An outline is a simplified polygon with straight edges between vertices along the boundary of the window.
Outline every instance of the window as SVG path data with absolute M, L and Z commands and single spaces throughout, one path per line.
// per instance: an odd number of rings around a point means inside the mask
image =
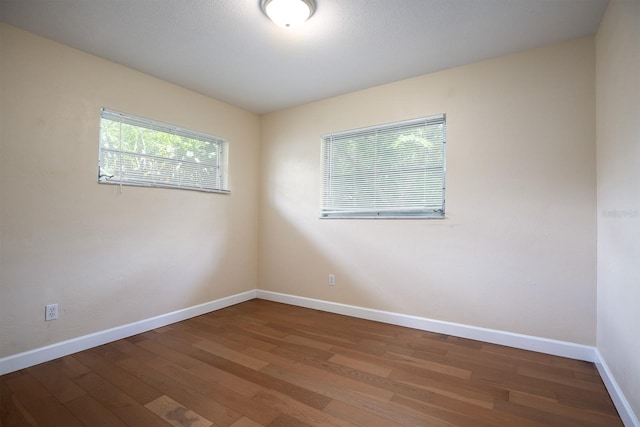
M 99 183 L 186 189 L 213 192 L 228 192 L 227 183 L 227 143 L 225 139 L 177 127 L 163 123 L 102 108 L 101 117 L 98 179 Z
M 443 218 L 445 205 L 445 160 L 446 122 L 444 114 L 436 116 L 331 134 L 322 137 L 322 151 L 323 164 L 321 218 Z

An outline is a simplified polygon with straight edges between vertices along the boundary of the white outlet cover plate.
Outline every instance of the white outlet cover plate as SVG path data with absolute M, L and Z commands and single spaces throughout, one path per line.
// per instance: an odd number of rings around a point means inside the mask
M 54 320 L 58 318 L 58 304 L 48 304 L 50 305 L 46 305 L 45 314 L 45 321 Z

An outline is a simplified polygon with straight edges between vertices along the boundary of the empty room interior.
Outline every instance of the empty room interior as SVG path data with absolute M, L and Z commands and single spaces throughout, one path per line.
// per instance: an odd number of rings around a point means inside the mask
M 640 425 L 640 0 L 241 0 L 173 1 L 0 0 L 0 425 L 349 426 Z M 281 4 L 295 12 L 278 20 Z

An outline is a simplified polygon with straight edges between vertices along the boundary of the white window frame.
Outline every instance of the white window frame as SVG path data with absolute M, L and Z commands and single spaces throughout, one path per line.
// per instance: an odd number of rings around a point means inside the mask
M 320 218 L 416 218 L 441 219 L 445 217 L 446 139 L 446 114 L 442 114 L 422 118 L 322 135 L 322 180 Z M 400 141 L 396 138 L 407 132 L 418 132 L 422 137 L 424 151 L 419 159 L 409 168 L 399 167 L 400 157 L 385 156 L 379 153 L 388 153 L 391 141 Z M 403 143 L 396 142 L 393 149 L 396 156 L 402 148 Z M 348 162 L 350 166 L 342 168 L 351 172 L 341 173 L 339 164 Z M 366 153 L 361 150 L 361 144 L 368 144 Z M 411 153 L 422 152 L 420 148 L 416 151 L 415 142 Z M 409 183 L 408 176 L 415 176 Z
M 101 108 L 99 147 L 98 172 L 98 183 L 121 185 L 179 189 L 228 194 L 228 141 L 220 137 L 203 133 L 157 121 L 113 110 Z M 203 142 L 211 149 L 206 151 L 215 155 L 215 161 L 199 160 L 193 161 L 182 156 L 182 158 L 145 154 L 143 148 L 133 151 L 122 150 L 122 141 L 123 137 L 121 129 L 117 141 L 119 145 L 114 147 L 108 146 L 103 139 L 104 135 L 102 128 L 105 124 L 105 120 L 129 125 L 142 129 L 147 129 Z M 177 170 L 181 166 L 188 171 L 202 174 L 197 182 L 185 182 L 174 176 L 164 176 L 160 174 L 127 172 L 123 166 L 123 155 L 153 161 L 174 163 Z M 107 162 L 104 156 L 121 156 L 117 162 L 120 166 L 120 170 L 105 170 Z

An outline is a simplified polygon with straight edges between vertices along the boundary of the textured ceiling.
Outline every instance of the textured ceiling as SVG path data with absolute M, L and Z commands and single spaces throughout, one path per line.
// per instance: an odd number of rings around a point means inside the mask
M 316 0 L 317 10 L 310 20 L 301 27 L 291 30 L 278 28 L 261 13 L 258 0 L 0 0 L 0 17 L 4 22 L 127 66 L 259 114 L 270 112 L 345 93 L 510 53 L 594 34 L 606 7 L 607 0 Z

